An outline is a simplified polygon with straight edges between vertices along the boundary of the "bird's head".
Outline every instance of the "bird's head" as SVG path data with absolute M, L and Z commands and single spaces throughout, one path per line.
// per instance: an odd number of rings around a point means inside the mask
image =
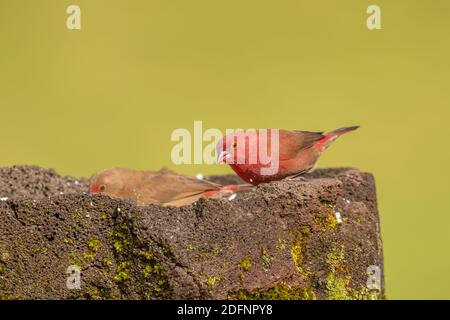
M 257 162 L 256 154 L 257 156 L 257 133 L 254 131 L 248 131 L 244 132 L 240 132 L 234 133 L 227 135 L 217 143 L 216 150 L 218 155 L 217 159 L 217 163 L 236 164 L 251 164 Z
M 126 179 L 126 175 L 124 169 L 116 168 L 108 169 L 103 171 L 92 176 L 90 180 L 90 189 L 89 187 L 91 193 L 98 193 L 107 194 L 113 196 L 118 196 L 125 186 Z

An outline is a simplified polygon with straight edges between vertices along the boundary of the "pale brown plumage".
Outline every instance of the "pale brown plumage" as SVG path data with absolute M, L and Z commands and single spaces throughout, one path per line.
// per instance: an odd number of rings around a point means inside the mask
M 113 197 L 132 200 L 142 205 L 154 204 L 179 206 L 191 204 L 207 194 L 207 197 L 213 197 L 233 193 L 228 188 L 224 188 L 220 185 L 206 180 L 201 180 L 191 177 L 178 174 L 168 169 L 164 168 L 158 171 L 144 171 L 121 168 L 111 168 L 94 175 L 90 180 L 90 191 L 93 193 L 102 193 Z

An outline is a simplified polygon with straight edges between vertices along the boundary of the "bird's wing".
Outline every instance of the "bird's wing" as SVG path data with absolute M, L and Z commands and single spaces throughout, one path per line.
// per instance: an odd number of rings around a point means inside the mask
M 316 142 L 324 137 L 322 132 L 296 131 L 280 131 L 279 143 L 280 147 L 279 154 L 280 160 L 290 159 L 294 157 L 301 151 L 311 147 Z
M 196 179 L 192 177 L 175 174 L 149 174 L 148 176 L 144 177 L 140 183 L 139 189 L 143 197 L 146 197 L 154 199 L 161 203 L 166 203 L 175 200 L 198 195 L 206 191 L 220 188 L 221 186 L 215 183 L 209 181 Z
M 199 194 L 188 196 L 181 198 L 169 201 L 162 204 L 164 206 L 173 206 L 178 207 L 186 205 L 189 205 L 197 201 L 202 197 L 202 193 L 199 193 Z

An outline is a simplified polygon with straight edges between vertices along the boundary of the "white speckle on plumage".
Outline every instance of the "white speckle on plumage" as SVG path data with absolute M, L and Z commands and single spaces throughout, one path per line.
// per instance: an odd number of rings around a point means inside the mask
M 8 197 L 2 197 L 1 196 L 0 201 L 7 201 L 8 199 Z

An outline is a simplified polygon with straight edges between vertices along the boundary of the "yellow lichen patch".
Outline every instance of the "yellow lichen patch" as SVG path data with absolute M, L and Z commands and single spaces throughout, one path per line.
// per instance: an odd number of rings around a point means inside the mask
M 112 265 L 113 261 L 112 259 L 105 257 L 102 262 L 105 267 L 110 267 Z
M 324 207 L 329 208 L 333 208 L 335 207 L 335 203 L 332 201 L 324 199 L 322 199 L 321 202 Z
M 122 262 L 117 266 L 116 271 L 116 276 L 115 274 L 114 279 L 117 283 L 118 282 L 130 279 L 130 274 L 131 272 L 130 267 L 131 263 L 128 261 L 124 261 L 126 262 Z
M 93 251 L 96 252 L 100 249 L 100 245 L 101 245 L 100 241 L 95 239 L 89 239 L 87 243 L 88 243 L 88 247 Z
M 87 253 L 83 253 L 83 258 L 86 260 L 91 261 L 95 259 L 96 255 L 96 253 L 94 252 L 85 252 Z
M 274 287 L 268 290 L 264 291 L 253 290 L 253 291 L 244 290 L 240 290 L 231 297 L 241 300 L 315 300 L 316 296 L 315 292 L 311 288 L 303 287 L 297 287 L 289 285 L 285 283 L 279 283 Z
M 315 219 L 316 223 L 321 227 L 322 232 L 326 232 L 330 230 L 336 231 L 339 224 L 335 216 L 332 212 L 330 212 L 325 216 L 316 216 Z
M 343 245 L 333 248 L 327 255 L 326 262 L 329 269 L 329 273 L 326 279 L 326 283 L 327 299 L 334 300 L 343 300 L 366 299 L 378 299 L 378 293 L 371 292 L 366 287 L 362 287 L 360 290 L 356 290 L 351 287 L 351 276 L 345 261 L 345 249 Z
M 10 298 L 9 292 L 5 290 L 0 290 L 0 300 L 9 300 Z
M 156 265 L 145 265 L 144 270 L 144 276 L 145 278 L 149 278 L 151 274 L 160 275 L 162 275 L 163 270 L 164 270 L 163 266 L 159 264 L 154 264 Z
M 284 239 L 280 239 L 280 237 L 277 242 L 276 249 L 279 250 L 285 250 L 286 248 L 286 241 Z
M 299 272 L 304 281 L 310 276 L 310 272 L 303 267 L 304 246 L 301 241 L 308 238 L 311 234 L 309 227 L 304 226 L 296 233 L 291 247 L 291 255 L 297 272 Z
M 344 266 L 344 246 L 339 247 L 334 247 L 327 255 L 326 262 L 329 268 L 329 273 L 326 280 L 327 299 L 334 300 L 346 300 L 350 299 L 350 295 L 348 290 L 348 286 L 352 278 L 348 275 Z
M 76 256 L 75 252 L 72 252 L 72 251 L 68 253 L 68 257 L 71 262 L 75 262 L 76 260 Z
M 69 262 L 72 265 L 78 265 L 79 267 L 83 267 L 83 263 L 81 259 L 82 258 L 79 258 L 75 252 L 71 251 L 67 253 L 67 255 Z
M 116 231 L 111 230 L 108 235 L 109 236 L 113 239 L 113 246 L 114 248 L 117 253 L 123 253 L 131 243 L 131 241 L 126 237 L 124 233 Z
M 252 265 L 251 260 L 249 258 L 246 258 L 242 259 L 239 263 L 239 265 L 240 269 L 246 272 L 249 271 Z
M 220 280 L 221 282 L 221 277 L 217 275 L 215 275 L 208 277 L 207 283 L 208 287 L 208 288 L 212 289 Z
M 146 277 L 146 279 L 150 277 L 153 272 L 153 269 L 151 265 L 146 265 L 144 268 L 143 272 L 144 276 L 145 279 Z
M 353 294 L 355 300 L 378 300 L 382 298 L 379 290 L 370 290 L 366 287 L 362 287 L 361 289 Z
M 147 294 L 149 298 L 152 294 L 159 293 L 163 291 L 168 289 L 168 283 L 167 279 L 164 274 L 164 266 L 158 263 L 156 264 L 147 264 L 144 266 L 142 271 L 145 279 L 150 281 L 147 283 L 149 287 L 149 291 Z
M 217 244 L 215 244 L 212 249 L 212 254 L 217 255 L 221 252 L 221 249 L 219 245 Z
M 150 250 L 146 251 L 142 250 L 138 250 L 137 253 L 138 255 L 142 257 L 146 260 L 149 261 L 153 259 L 154 257 L 153 252 Z
M 65 244 L 73 245 L 75 243 L 73 239 L 69 239 L 68 238 L 64 239 L 64 241 Z
M 262 266 L 264 271 L 267 272 L 270 270 L 272 258 L 270 257 L 268 249 L 265 247 L 261 247 L 261 254 Z
M 87 292 L 88 298 L 92 300 L 100 300 L 101 298 L 100 293 L 97 287 L 93 286 L 89 288 Z
M 87 244 L 90 250 L 91 251 L 83 253 L 83 258 L 86 260 L 90 261 L 94 260 L 101 245 L 100 241 L 95 239 L 88 239 Z

